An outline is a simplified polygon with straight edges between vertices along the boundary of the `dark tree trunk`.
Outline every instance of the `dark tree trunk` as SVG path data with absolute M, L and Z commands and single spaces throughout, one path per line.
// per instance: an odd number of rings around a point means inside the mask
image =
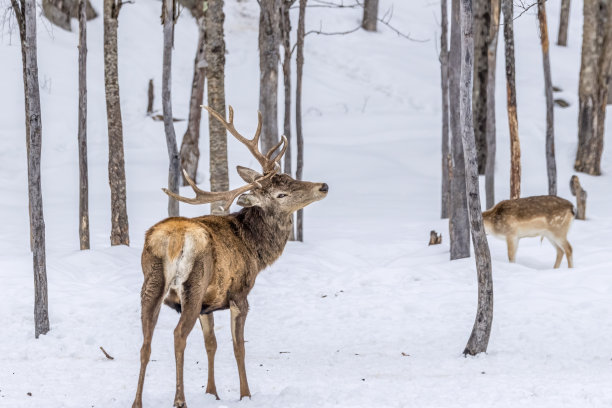
M 505 62 L 506 68 L 507 92 L 507 105 L 510 139 L 511 160 L 510 181 L 510 198 L 515 199 L 520 197 L 521 170 L 520 157 L 520 144 L 518 130 L 518 123 L 516 99 L 515 72 L 514 46 L 513 25 L 513 4 L 512 0 L 502 0 L 502 9 L 504 17 Z
M 546 100 L 546 156 L 548 183 L 548 195 L 557 195 L 557 182 L 554 137 L 554 114 L 553 110 L 554 106 L 551 74 L 549 52 L 549 45 L 546 13 L 545 4 L 545 0 L 538 0 L 538 15 L 541 45 L 543 58 L 544 81 Z
M 449 226 L 450 246 L 450 260 L 470 257 L 470 235 L 466 191 L 465 166 L 460 119 L 460 78 L 461 54 L 460 0 L 452 0 L 451 17 L 451 40 L 449 63 L 449 94 L 452 162 L 451 183 L 451 210 Z
M 260 80 L 259 109 L 262 114 L 262 148 L 264 153 L 276 145 L 279 139 L 278 134 L 278 75 L 281 11 L 280 0 L 260 0 L 259 44 L 260 62 Z
M 80 250 L 90 249 L 89 215 L 88 210 L 88 174 L 87 151 L 87 95 L 86 72 L 86 57 L 87 53 L 86 34 L 86 2 L 83 0 L 79 0 L 79 56 L 78 60 L 79 68 L 79 101 L 78 124 L 79 167 L 79 230 Z
M 559 28 L 558 35 L 557 45 L 562 46 L 567 46 L 567 35 L 569 18 L 570 6 L 570 0 L 561 0 L 561 7 Z
M 283 66 L 284 104 L 284 113 L 283 130 L 288 142 L 287 150 L 284 156 L 284 173 L 292 175 L 291 138 L 291 54 L 292 54 L 290 37 L 291 31 L 291 24 L 289 11 L 295 0 L 283 0 L 282 7 L 281 32 L 281 36 L 284 54 L 283 57 Z M 295 240 L 294 228 L 292 224 L 289 240 Z
M 105 85 L 109 147 L 109 183 L 111 191 L 111 219 L 112 223 L 110 240 L 112 245 L 129 245 L 129 229 L 126 205 L 126 186 L 123 143 L 122 120 L 121 116 L 118 74 L 117 39 L 118 16 L 122 3 L 115 0 L 104 0 L 104 59 Z
M 461 77 L 460 84 L 462 140 L 465 157 L 466 187 L 468 199 L 470 222 L 478 279 L 478 307 L 475 322 L 471 334 L 463 354 L 475 355 L 482 352 L 486 352 L 492 326 L 493 312 L 493 294 L 491 261 L 489 249 L 483 225 L 479 193 L 479 184 L 472 111 L 471 88 L 473 38 L 472 29 L 472 0 L 462 0 L 461 14 L 462 38 Z
M 365 30 L 370 31 L 377 31 L 378 7 L 379 0 L 365 0 L 363 7 L 364 11 L 363 16 L 362 26 Z
M 500 12 L 501 4 L 500 0 L 491 0 L 491 16 L 488 45 L 488 69 L 487 73 L 488 77 L 487 82 L 487 105 L 486 128 L 487 154 L 487 159 L 485 173 L 486 207 L 488 209 L 492 208 L 495 204 L 495 169 L 496 147 L 496 129 L 495 106 L 495 97 L 496 63 Z
M 48 312 L 45 240 L 45 227 L 43 209 L 41 183 L 41 154 L 42 132 L 40 98 L 38 75 L 36 25 L 36 0 L 10 0 L 17 19 L 20 33 L 22 50 L 24 82 L 24 94 L 26 105 L 26 135 L 28 155 L 28 189 L 31 236 L 31 243 L 33 255 L 34 290 L 34 309 L 35 337 L 38 338 L 40 334 L 45 334 L 50 330 Z
M 154 97 L 154 86 L 153 79 L 150 79 L 148 85 L 148 90 L 147 115 L 148 116 L 152 115 L 153 111 Z
M 223 26 L 225 17 L 223 10 L 223 0 L 209 0 L 206 15 L 206 59 L 208 66 L 206 71 L 208 82 L 208 105 L 224 117 L 226 108 L 225 103 L 224 75 L 225 61 L 225 47 Z M 210 150 L 210 179 L 211 191 L 227 191 L 229 187 L 229 182 L 227 152 L 227 136 L 226 129 L 219 121 L 209 118 Z M 224 214 L 222 207 L 225 203 L 221 202 L 211 203 L 211 214 Z
M 182 167 L 187 173 L 191 179 L 197 182 L 197 170 L 200 156 L 199 145 L 200 131 L 203 99 L 207 62 L 205 56 L 205 18 L 203 13 L 197 14 L 200 10 L 197 6 L 193 8 L 192 13 L 196 18 L 198 25 L 198 45 L 194 62 L 194 69 L 189 108 L 188 125 L 181 144 L 180 153 Z M 183 176 L 183 186 L 188 184 Z
M 296 76 L 296 127 L 297 149 L 297 160 L 296 179 L 301 181 L 303 169 L 303 144 L 302 121 L 302 82 L 304 58 L 305 17 L 307 0 L 299 0 L 299 13 L 297 33 Z M 303 210 L 297 211 L 296 235 L 296 239 L 303 242 Z
M 490 39 L 491 11 L 491 0 L 474 0 L 474 61 L 473 102 L 474 128 L 479 174 L 485 174 L 486 170 L 487 150 L 486 132 L 487 106 L 488 52 Z
M 442 163 L 441 167 L 442 173 L 441 200 L 441 218 L 448 218 L 450 209 L 450 168 L 451 162 L 449 141 L 449 110 L 448 67 L 448 31 L 447 0 L 441 0 L 441 48 L 440 52 L 441 76 L 442 100 L 442 156 Z

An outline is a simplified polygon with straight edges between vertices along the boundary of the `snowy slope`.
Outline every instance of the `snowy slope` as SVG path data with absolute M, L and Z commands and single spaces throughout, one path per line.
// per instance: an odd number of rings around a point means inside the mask
M 406 41 L 384 27 L 374 34 L 359 31 L 347 36 L 307 36 L 304 87 L 306 154 L 305 178 L 330 184 L 330 196 L 306 209 L 305 244 L 289 243 L 281 260 L 260 275 L 250 298 L 251 310 L 246 328 L 247 368 L 253 399 L 240 402 L 227 312 L 216 313 L 217 354 L 216 377 L 221 402 L 205 394 L 206 366 L 202 337 L 198 327 L 191 333 L 185 359 L 185 389 L 188 406 L 314 407 L 600 407 L 612 405 L 612 288 L 610 250 L 612 231 L 610 176 L 612 153 L 604 151 L 602 177 L 579 176 L 589 195 L 586 222 L 576 221 L 570 233 L 576 268 L 553 270 L 554 249 L 536 239 L 522 240 L 516 265 L 507 263 L 505 243 L 491 239 L 495 296 L 495 317 L 488 354 L 469 359 L 460 355 L 472 327 L 476 305 L 476 276 L 473 258 L 449 262 L 447 222 L 439 219 L 440 92 L 437 56 L 439 4 L 428 0 L 381 0 L 381 11 L 393 6 L 393 25 L 425 42 Z M 166 198 L 160 190 L 167 180 L 167 157 L 162 124 L 144 117 L 147 79 L 154 78 L 160 95 L 162 34 L 158 2 L 140 0 L 121 9 L 119 32 L 119 53 L 131 247 L 109 247 L 110 224 L 101 17 L 89 24 L 88 45 L 90 204 L 92 250 L 78 251 L 77 37 L 39 20 L 39 54 L 43 123 L 43 192 L 46 227 L 51 331 L 36 341 L 33 337 L 31 256 L 29 252 L 21 59 L 17 32 L 5 24 L 0 43 L 0 271 L 0 407 L 130 407 L 136 387 L 141 341 L 139 295 L 141 282 L 140 253 L 145 229 L 166 216 Z M 522 146 L 523 196 L 546 193 L 544 93 L 536 17 L 530 12 L 515 21 L 519 127 Z M 258 96 L 257 3 L 226 1 L 227 101 L 236 109 L 236 126 L 248 133 L 254 130 Z M 555 109 L 559 194 L 567 199 L 577 136 L 577 93 L 581 31 L 581 1 L 572 2 L 568 49 L 551 46 L 553 83 L 563 89 L 562 96 L 572 104 L 568 109 Z M 147 407 L 171 406 L 174 393 L 173 331 L 178 315 L 164 307 L 155 332 L 143 400 Z M 197 32 L 192 18 L 184 11 L 177 25 L 173 72 L 174 115 L 186 118 Z M 508 198 L 509 158 L 502 47 L 500 43 L 497 98 L 498 147 L 497 199 Z M 359 25 L 359 10 L 308 8 L 307 30 L 343 31 Z M 256 165 L 244 147 L 229 140 L 230 165 Z M 557 38 L 559 3 L 547 2 L 551 38 Z M 200 178 L 207 187 L 207 136 L 203 125 Z M 442 246 L 426 246 L 430 228 L 444 233 Z M 181 206 L 182 215 L 206 214 L 208 207 Z M 176 122 L 176 135 L 183 136 L 186 122 Z M 108 361 L 97 347 L 102 346 L 116 358 Z M 231 172 L 232 185 L 241 181 Z M 101 0 L 93 2 L 101 12 Z

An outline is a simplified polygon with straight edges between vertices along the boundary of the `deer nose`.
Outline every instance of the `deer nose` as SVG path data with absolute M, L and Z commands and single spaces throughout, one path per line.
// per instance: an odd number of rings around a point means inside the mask
M 319 190 L 319 191 L 327 193 L 329 189 L 328 185 L 325 183 L 323 183 Z

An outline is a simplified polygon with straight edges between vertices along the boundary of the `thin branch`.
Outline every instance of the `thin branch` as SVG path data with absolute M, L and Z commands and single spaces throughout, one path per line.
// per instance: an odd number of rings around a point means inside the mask
M 105 351 L 105 349 L 101 346 L 99 347 L 101 351 L 102 351 L 106 358 L 110 360 L 114 360 L 114 357 L 113 357 Z

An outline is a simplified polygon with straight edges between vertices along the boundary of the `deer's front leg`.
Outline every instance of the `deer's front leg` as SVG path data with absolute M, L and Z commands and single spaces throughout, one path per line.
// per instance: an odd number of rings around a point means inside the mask
M 233 342 L 234 352 L 237 363 L 240 381 L 240 400 L 244 397 L 251 397 L 248 385 L 245 367 L 244 329 L 245 322 L 248 311 L 248 303 L 245 298 L 244 301 L 230 301 L 231 321 L 231 327 Z
M 208 362 L 208 380 L 206 390 L 206 392 L 215 396 L 218 401 L 219 398 L 216 389 L 214 374 L 214 360 L 217 347 L 216 337 L 214 331 L 214 322 L 213 313 L 204 315 L 200 315 L 199 319 L 202 327 Z

